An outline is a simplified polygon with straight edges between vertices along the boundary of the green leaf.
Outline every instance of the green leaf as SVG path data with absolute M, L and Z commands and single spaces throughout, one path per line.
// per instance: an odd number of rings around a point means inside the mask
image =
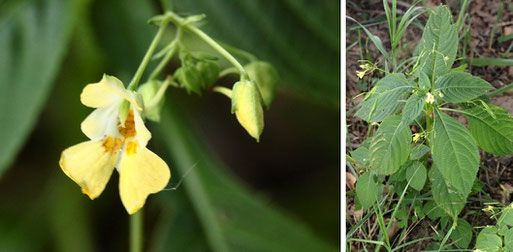
M 371 172 L 367 172 L 358 177 L 356 185 L 356 192 L 363 209 L 365 210 L 371 207 L 378 200 L 379 192 L 380 194 L 380 189 L 374 178 L 374 176 Z
M 355 115 L 369 122 L 379 122 L 398 111 L 404 103 L 399 101 L 406 99 L 413 88 L 415 84 L 408 80 L 404 74 L 398 73 L 394 73 L 386 76 L 377 82 L 374 88 L 369 93 L 361 104 L 361 108 Z
M 485 94 L 489 90 L 493 89 L 493 86 L 486 81 L 478 77 L 475 77 L 468 73 L 458 72 L 452 72 L 440 77 L 440 78 L 435 81 L 434 89 L 442 93 L 444 95 L 440 98 L 448 102 L 459 103 L 468 101 L 478 97 Z
M 427 91 L 431 90 L 432 84 L 430 79 L 428 75 L 424 72 L 419 72 L 418 85 L 422 90 Z
M 457 226 L 453 231 L 450 236 L 450 239 L 460 248 L 466 249 L 470 243 L 472 239 L 472 227 L 466 220 L 459 218 L 458 218 L 457 222 Z
M 429 178 L 431 182 L 432 186 L 432 190 L 433 198 L 437 205 L 442 209 L 450 216 L 455 219 L 464 207 L 466 202 L 467 195 L 455 190 L 452 186 L 447 183 L 438 168 L 434 163 L 429 173 Z
M 497 223 L 500 227 L 507 225 L 511 227 L 513 227 L 513 207 L 512 205 L 508 205 L 510 206 L 505 207 Z
M 412 138 L 412 134 L 410 129 L 401 123 L 400 115 L 394 115 L 396 116 L 391 116 L 384 120 L 381 124 L 373 139 L 369 148 L 370 154 L 370 167 L 378 169 L 378 173 L 387 175 L 395 173 L 407 160 L 410 152 L 410 143 Z
M 435 109 L 436 118 L 434 124 L 434 129 L 431 135 L 431 149 L 433 162 L 438 168 L 443 177 L 447 183 L 452 188 L 466 197 L 470 192 L 478 171 L 480 158 L 476 142 L 467 129 L 460 123 L 450 116 Z
M 368 165 L 369 161 L 369 150 L 368 148 L 364 146 L 360 146 L 359 148 L 355 150 L 350 152 L 351 156 L 362 164 L 364 165 Z
M 300 222 L 286 215 L 279 210 L 269 205 L 266 200 L 260 197 L 243 185 L 234 177 L 228 174 L 221 162 L 213 156 L 209 149 L 191 130 L 190 126 L 174 104 L 169 104 L 164 109 L 160 123 L 156 126 L 156 139 L 160 139 L 174 161 L 170 163 L 170 167 L 182 175 L 188 173 L 184 180 L 183 187 L 202 226 L 211 250 L 216 251 L 302 251 L 330 251 L 335 250 L 319 238 Z M 281 239 L 274 239 L 277 235 Z
M 425 104 L 426 96 L 425 94 L 418 93 L 412 94 L 409 99 L 408 99 L 403 109 L 402 116 L 402 121 L 409 125 L 412 121 L 418 117 L 422 112 Z
M 411 152 L 410 159 L 413 160 L 418 160 L 421 158 L 430 151 L 430 148 L 427 146 L 423 144 L 422 144 L 413 148 Z
M 504 108 L 490 104 L 488 106 L 488 110 L 483 106 L 474 106 L 465 110 L 464 114 L 468 121 L 470 131 L 480 147 L 487 152 L 499 156 L 513 154 L 513 118 Z
M 1 125 L 0 138 L 2 142 L 0 146 L 0 176 L 16 156 L 34 125 L 48 95 L 65 52 L 75 22 L 80 15 L 85 6 L 85 1 L 79 0 L 68 1 L 60 0 L 46 0 L 44 1 L 30 1 L 21 5 L 0 23 L 0 53 L 1 57 L 0 72 L 0 99 L 0 119 Z
M 456 26 L 453 22 L 453 19 L 450 10 L 445 6 L 439 6 L 437 9 L 437 13 L 431 13 L 424 30 L 421 41 L 419 43 L 417 51 L 421 53 L 420 64 L 421 70 L 427 74 L 430 78 L 435 80 L 449 71 L 452 66 L 456 56 L 458 43 L 458 36 Z
M 275 66 L 283 82 L 280 82 L 281 91 L 285 91 L 305 100 L 339 107 L 340 99 L 340 70 L 339 65 L 340 45 L 340 24 L 339 19 L 340 1 L 324 0 L 319 1 L 295 0 L 234 1 L 230 0 L 191 1 L 186 0 L 171 0 L 173 9 L 178 13 L 205 13 L 208 24 L 200 28 L 213 37 L 231 45 L 250 52 L 262 60 L 267 61 Z M 265 47 L 262 43 L 262 38 L 266 38 Z M 290 41 L 301 41 L 301 43 L 290 43 Z
M 436 202 L 432 201 L 429 201 L 425 203 L 422 209 L 423 214 L 428 216 L 431 220 L 435 220 L 441 217 L 448 216 L 446 212 L 441 208 L 438 206 Z M 431 177 L 431 170 L 430 172 L 430 179 Z
M 414 189 L 418 191 L 422 190 L 424 186 L 427 176 L 427 172 L 425 166 L 421 163 L 417 161 L 414 162 L 406 168 L 406 177 L 409 182 L 410 180 L 410 186 Z
M 507 252 L 508 251 L 513 251 L 513 228 L 509 228 L 504 234 L 504 246 Z
M 503 247 L 502 246 L 502 238 L 497 235 L 497 231 L 495 227 L 487 226 L 480 232 L 476 240 L 476 249 L 480 249 L 484 252 L 494 252 L 499 251 L 499 248 Z
M 384 47 L 382 42 L 380 38 L 379 37 L 374 35 L 364 26 L 350 16 L 347 16 L 347 19 L 357 23 L 364 31 L 372 42 L 373 42 L 376 47 L 381 53 L 385 58 L 387 60 L 390 62 L 392 62 L 392 61 L 389 56 L 389 55 Z

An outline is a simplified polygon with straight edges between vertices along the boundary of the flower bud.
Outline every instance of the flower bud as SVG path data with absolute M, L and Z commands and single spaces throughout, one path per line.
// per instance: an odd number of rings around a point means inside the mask
M 200 60 L 196 65 L 197 70 L 201 73 L 201 76 L 203 80 L 203 85 L 201 86 L 205 89 L 207 89 L 213 85 L 218 78 L 219 76 L 220 69 L 218 65 L 215 61 L 206 59 L 207 60 Z
M 156 80 L 148 82 L 139 87 L 138 92 L 141 95 L 145 105 L 145 117 L 153 121 L 160 121 L 160 112 L 164 104 L 165 96 L 161 95 L 158 101 L 154 101 L 156 94 L 163 84 L 163 82 Z
M 274 67 L 270 64 L 266 62 L 260 61 L 255 61 L 248 64 L 244 67 L 248 74 L 251 80 L 255 81 L 258 86 L 260 92 L 262 97 L 264 106 L 268 109 L 274 98 L 279 80 L 278 74 Z
M 261 97 L 257 85 L 251 81 L 242 80 L 234 84 L 232 96 L 232 113 L 235 113 L 239 122 L 246 130 L 250 135 L 258 141 L 263 130 L 264 124 L 263 111 L 261 101 Z
M 203 80 L 201 74 L 194 65 L 183 65 L 175 72 L 175 76 L 180 84 L 180 85 L 186 89 L 188 93 L 193 92 L 199 95 L 201 94 L 201 89 L 203 84 Z

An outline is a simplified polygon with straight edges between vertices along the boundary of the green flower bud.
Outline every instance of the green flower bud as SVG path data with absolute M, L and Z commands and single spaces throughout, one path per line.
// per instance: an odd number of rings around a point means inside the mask
M 263 111 L 261 101 L 261 96 L 257 86 L 254 82 L 242 80 L 234 84 L 232 95 L 232 113 L 235 113 L 239 122 L 246 130 L 250 135 L 258 141 L 264 127 Z
M 248 64 L 244 67 L 248 74 L 251 80 L 255 81 L 259 89 L 262 96 L 264 107 L 269 108 L 275 96 L 276 91 L 279 80 L 278 74 L 274 67 L 270 64 L 266 62 L 260 61 L 255 61 Z
M 165 96 L 161 95 L 161 98 L 157 97 L 158 101 L 154 101 L 156 94 L 163 84 L 163 82 L 156 80 L 148 82 L 139 87 L 138 92 L 141 95 L 145 105 L 145 117 L 151 120 L 156 122 L 160 121 L 160 113 L 165 101 Z
M 197 70 L 200 72 L 203 80 L 203 89 L 207 89 L 213 85 L 218 78 L 219 76 L 220 69 L 218 65 L 215 61 L 211 60 L 200 60 L 196 65 Z
M 201 90 L 203 83 L 203 78 L 200 73 L 194 65 L 183 65 L 175 72 L 175 76 L 178 80 L 182 87 L 186 89 L 188 93 L 193 92 L 199 95 L 201 94 Z

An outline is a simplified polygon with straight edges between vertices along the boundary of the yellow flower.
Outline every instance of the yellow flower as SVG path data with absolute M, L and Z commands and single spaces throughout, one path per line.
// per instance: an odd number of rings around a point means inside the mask
M 413 136 L 413 141 L 416 142 L 421 138 L 421 135 L 417 133 L 416 132 Z
M 358 77 L 361 79 L 363 78 L 366 72 L 367 71 L 356 71 Z
M 80 186 L 83 193 L 94 199 L 102 193 L 115 167 L 120 174 L 119 183 L 119 189 L 122 202 L 128 213 L 132 214 L 142 208 L 149 194 L 156 193 L 162 190 L 168 184 L 170 177 L 170 170 L 166 163 L 158 156 L 145 147 L 151 138 L 151 134 L 145 126 L 141 114 L 143 105 L 136 93 L 125 89 L 121 81 L 112 76 L 104 75 L 100 82 L 87 85 L 83 90 L 81 96 L 81 102 L 88 107 L 97 108 L 81 123 L 81 130 L 90 140 L 70 147 L 63 151 L 59 163 L 64 173 Z M 129 111 L 125 121 L 120 120 L 120 109 L 124 101 L 129 101 Z

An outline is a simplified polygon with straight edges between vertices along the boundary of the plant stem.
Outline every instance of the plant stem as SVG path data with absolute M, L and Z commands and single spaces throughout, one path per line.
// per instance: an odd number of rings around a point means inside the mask
M 195 34 L 202 39 L 229 61 L 232 65 L 238 69 L 241 75 L 241 79 L 245 79 L 248 80 L 249 78 L 245 70 L 241 64 L 227 51 L 220 45 L 214 40 L 202 31 L 201 30 L 194 26 L 187 25 L 186 28 L 190 31 Z
M 212 91 L 220 93 L 226 96 L 231 99 L 233 91 L 230 89 L 225 87 L 219 86 L 217 86 L 213 88 Z
M 462 5 L 457 19 L 456 26 L 458 31 L 460 30 L 460 26 L 465 12 L 468 4 L 468 0 L 464 0 L 464 1 Z
M 164 33 L 167 26 L 168 21 L 163 21 L 160 25 L 159 29 L 145 55 L 129 85 L 127 89 L 132 90 L 136 90 L 139 82 L 149 61 L 161 38 Z
M 201 30 L 193 25 L 184 22 L 184 19 L 173 12 L 166 12 L 167 20 L 174 23 L 178 26 L 180 26 L 196 35 L 208 44 L 220 54 L 224 57 L 235 67 L 239 70 L 242 79 L 249 80 L 249 77 L 246 72 L 242 65 L 222 46 Z
M 258 58 L 252 54 L 243 50 L 232 46 L 225 43 L 219 42 L 217 43 L 219 44 L 227 50 L 235 54 L 237 54 L 245 58 L 249 61 L 258 61 Z
M 130 252 L 142 252 L 143 238 L 143 209 L 140 209 L 139 211 L 131 215 L 130 216 Z
M 166 54 L 159 64 L 152 72 L 150 75 L 149 80 L 152 80 L 156 78 L 167 64 L 171 58 L 172 58 L 179 46 L 182 36 L 183 31 L 181 27 L 179 25 L 177 28 L 177 32 L 174 40 L 171 42 L 169 51 Z

